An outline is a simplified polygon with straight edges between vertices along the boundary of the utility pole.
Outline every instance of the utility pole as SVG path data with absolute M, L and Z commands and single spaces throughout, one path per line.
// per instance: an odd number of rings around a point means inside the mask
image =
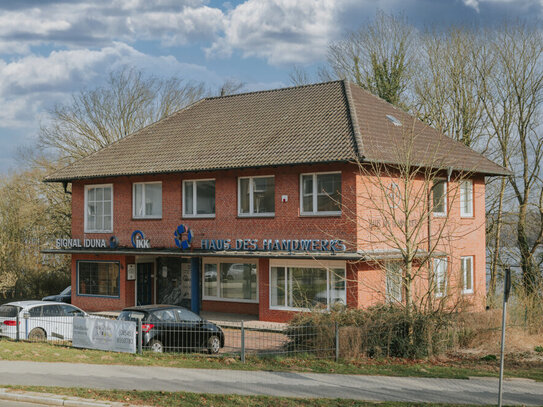
M 501 346 L 500 365 L 499 386 L 498 403 L 498 407 L 502 407 L 502 391 L 503 379 L 504 357 L 505 334 L 506 322 L 506 314 L 507 302 L 510 294 L 511 286 L 511 272 L 510 267 L 505 267 L 504 294 L 503 303 L 502 326 Z

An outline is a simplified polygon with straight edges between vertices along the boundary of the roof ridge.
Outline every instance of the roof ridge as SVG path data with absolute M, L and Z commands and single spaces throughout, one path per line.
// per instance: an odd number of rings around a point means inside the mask
M 308 84 L 289 86 L 281 88 L 268 89 L 252 91 L 232 94 L 220 96 L 209 96 L 205 98 L 206 100 L 223 99 L 241 96 L 256 94 L 264 93 L 279 92 L 296 89 L 311 87 L 315 87 L 324 85 L 328 85 L 334 83 L 339 83 L 344 81 L 342 80 L 330 80 L 332 81 L 320 82 L 316 82 Z
M 351 82 L 346 79 L 341 81 L 343 86 L 348 108 L 348 112 L 353 130 L 354 138 L 356 143 L 357 151 L 359 158 L 364 159 L 363 141 L 358 120 L 358 116 L 356 113 L 356 109 L 353 102 L 352 97 L 350 86 Z
M 147 129 L 151 128 L 156 125 L 181 113 L 197 105 L 206 100 L 206 98 L 202 98 L 158 120 L 143 127 L 132 133 L 126 135 L 105 146 L 98 149 L 85 156 L 78 159 L 68 164 L 48 175 L 44 178 L 44 182 L 53 178 L 55 174 L 62 171 L 66 168 L 73 165 L 73 164 L 81 162 L 93 156 L 104 149 L 115 145 L 124 140 L 129 139 Z

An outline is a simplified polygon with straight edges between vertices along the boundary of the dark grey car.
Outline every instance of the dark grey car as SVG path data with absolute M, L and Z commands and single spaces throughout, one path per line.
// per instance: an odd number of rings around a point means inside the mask
M 221 328 L 214 324 L 201 318 L 201 317 L 184 307 L 168 305 L 148 305 L 125 308 L 118 317 L 119 320 L 134 321 L 142 320 L 143 347 L 161 353 L 165 351 L 181 351 L 206 350 L 210 353 L 215 354 L 224 346 L 224 334 Z

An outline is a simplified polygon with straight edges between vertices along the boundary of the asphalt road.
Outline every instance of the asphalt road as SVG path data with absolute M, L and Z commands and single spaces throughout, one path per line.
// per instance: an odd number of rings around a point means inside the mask
M 321 397 L 332 398 L 343 398 L 376 401 L 397 401 L 484 404 L 496 404 L 498 384 L 497 379 L 479 379 L 467 380 L 348 375 L 301 373 L 167 368 L 158 367 L 28 362 L 24 361 L 0 361 L 0 385 L 37 385 L 109 389 L 183 391 L 202 393 L 285 396 L 307 398 Z M 505 381 L 504 390 L 504 405 L 543 405 L 543 384 L 524 380 Z

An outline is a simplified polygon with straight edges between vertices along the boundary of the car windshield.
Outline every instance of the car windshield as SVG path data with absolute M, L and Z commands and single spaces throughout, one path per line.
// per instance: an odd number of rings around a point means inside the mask
M 132 321 L 136 322 L 140 319 L 145 319 L 146 314 L 147 313 L 130 310 L 126 310 L 121 312 L 118 317 L 118 320 L 128 321 Z
M 69 286 L 63 290 L 59 295 L 70 295 L 71 293 L 71 286 Z
M 0 308 L 0 317 L 16 317 L 17 315 L 17 313 L 18 307 L 11 305 L 1 305 Z

